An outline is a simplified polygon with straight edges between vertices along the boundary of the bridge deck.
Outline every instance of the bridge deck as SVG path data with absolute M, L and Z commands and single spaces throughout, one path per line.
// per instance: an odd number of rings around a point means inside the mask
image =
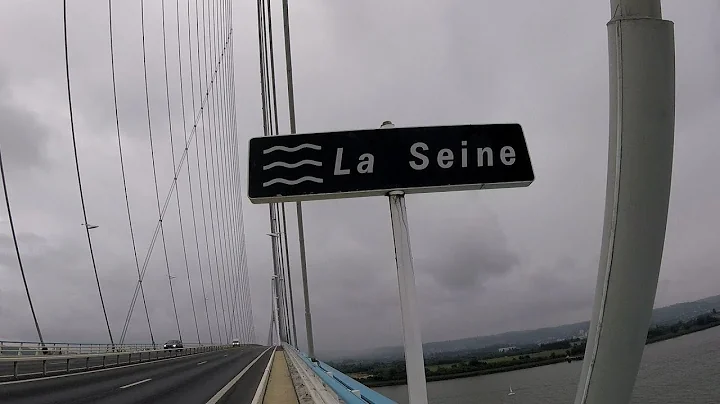
M 270 373 L 267 387 L 263 401 L 264 404 L 298 404 L 297 395 L 289 371 L 285 354 L 283 350 L 277 350 L 274 358 Z

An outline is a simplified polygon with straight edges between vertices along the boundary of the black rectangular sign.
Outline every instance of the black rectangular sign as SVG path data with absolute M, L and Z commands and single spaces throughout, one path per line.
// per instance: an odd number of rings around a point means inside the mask
M 519 124 L 492 124 L 453 126 L 396 128 L 250 138 L 248 196 L 252 203 L 280 202 L 384 195 L 393 190 L 415 193 L 528 186 L 535 178 L 522 129 Z

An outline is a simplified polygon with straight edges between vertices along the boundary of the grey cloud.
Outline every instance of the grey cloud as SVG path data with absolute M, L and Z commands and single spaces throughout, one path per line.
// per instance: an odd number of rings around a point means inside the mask
M 586 320 L 590 314 L 602 228 L 607 150 L 607 6 L 567 4 L 532 6 L 519 16 L 510 4 L 476 10 L 454 2 L 428 3 L 410 13 L 407 7 L 389 8 L 366 3 L 341 6 L 328 1 L 323 9 L 311 13 L 292 9 L 293 27 L 305 24 L 293 37 L 298 122 L 301 132 L 374 127 L 387 118 L 400 125 L 506 121 L 520 120 L 524 127 L 538 178 L 529 189 L 408 197 L 408 206 L 426 341 Z M 704 240 L 712 241 L 709 231 L 714 225 L 704 204 L 718 197 L 696 178 L 705 177 L 707 161 L 689 157 L 688 137 L 697 138 L 714 126 L 711 104 L 701 108 L 695 77 L 688 69 L 701 63 L 710 66 L 718 59 L 714 56 L 703 62 L 712 46 L 709 24 L 691 26 L 695 33 L 706 32 L 701 43 L 689 33 L 688 14 L 669 4 L 665 14 L 684 30 L 678 30 L 678 139 L 676 168 L 670 226 L 703 229 Z M 512 269 L 464 291 L 450 291 L 437 281 L 448 275 L 429 268 L 441 265 L 423 260 L 423 255 L 442 257 L 458 255 L 450 246 L 436 241 L 454 235 L 462 243 L 468 235 L 492 233 L 495 228 L 482 210 L 492 210 L 506 241 L 471 237 L 473 247 L 488 245 L 510 260 Z M 312 214 L 312 204 L 306 204 L 306 226 L 337 236 L 340 227 L 367 232 L 372 227 L 374 238 L 359 245 L 357 237 L 343 247 L 357 261 L 364 251 L 387 251 L 391 246 L 386 202 L 364 201 L 366 215 L 359 219 L 361 202 L 341 201 L 323 204 L 322 213 Z M 672 277 L 675 293 L 658 295 L 658 302 L 670 302 L 714 293 L 682 278 L 680 269 L 691 265 L 711 284 L 718 283 L 684 247 L 669 232 L 662 277 Z M 318 288 L 339 287 L 337 265 L 328 270 L 311 256 L 323 255 L 323 264 L 336 246 L 327 244 L 329 235 L 312 234 L 307 237 L 313 302 L 320 300 Z M 392 257 L 383 256 L 381 264 L 364 266 L 394 272 Z M 373 272 L 366 269 L 361 284 L 377 288 Z M 695 126 L 683 124 L 690 112 L 706 117 Z M 702 242 L 691 250 L 704 253 L 703 260 L 716 260 Z M 385 277 L 387 284 L 388 312 L 396 280 Z M 479 248 L 465 250 L 465 257 L 488 256 Z M 371 323 L 383 330 L 399 325 L 378 320 Z M 560 14 L 567 16 L 563 24 L 545 23 Z M 691 217 L 707 221 L 698 227 L 686 221 Z M 695 203 L 695 214 L 677 207 Z M 399 342 L 398 333 L 377 338 Z M 365 307 L 353 319 L 358 320 L 373 309 Z M 321 314 L 316 311 L 316 329 L 321 327 Z M 712 73 L 702 73 L 712 83 Z M 696 189 L 689 193 L 677 187 Z M 339 291 L 336 303 L 344 301 Z M 558 260 L 565 255 L 573 261 Z
M 2 148 L 6 169 L 16 169 L 20 166 L 31 168 L 43 165 L 47 157 L 45 149 L 49 129 L 41 123 L 33 112 L 13 102 L 14 95 L 8 85 L 7 77 L 0 68 L 0 122 L 3 128 L 0 134 L 0 144 Z
M 590 313 L 602 227 L 607 157 L 607 3 L 529 4 L 519 11 L 514 3 L 473 6 L 451 1 L 388 4 L 378 1 L 347 4 L 327 1 L 290 9 L 298 127 L 303 132 L 374 128 L 387 118 L 402 126 L 518 121 L 524 127 L 537 178 L 530 188 L 407 197 L 424 341 L 430 341 L 586 320 Z M 2 5 L 0 34 L 17 40 L 5 43 L 0 61 L 3 71 L 3 94 L 2 119 L 40 137 L 0 135 L 8 170 L 24 170 L 34 164 L 32 174 L 10 179 L 14 212 L 31 287 L 46 338 L 105 341 L 104 326 L 82 226 L 67 118 L 60 6 L 35 9 L 21 1 Z M 716 239 L 718 194 L 714 189 L 713 154 L 718 116 L 718 45 L 714 25 L 718 10 L 714 1 L 693 4 L 700 14 L 679 3 L 665 5 L 665 15 L 676 22 L 678 89 L 674 183 L 658 305 L 714 295 L 718 281 Z M 311 301 L 318 350 L 359 349 L 401 343 L 398 290 L 387 201 L 381 198 L 304 203 Z M 86 1 L 70 5 L 70 53 L 79 151 L 90 221 L 101 226 L 92 233 L 113 333 L 122 325 L 137 276 L 127 228 L 115 135 L 110 74 L 106 3 Z M 146 123 L 138 3 L 114 2 L 119 112 L 126 157 L 129 193 L 140 259 L 144 259 L 157 218 Z M 235 2 L 235 56 L 240 162 L 244 185 L 247 139 L 262 133 L 254 4 Z M 172 180 L 158 5 L 147 3 L 149 89 L 161 201 Z M 269 324 L 268 287 L 271 265 L 267 205 L 250 205 L 242 194 L 251 288 L 257 335 L 264 343 Z M 0 321 L 4 338 L 35 338 L 5 221 L 0 256 Z M 162 248 L 156 245 L 147 273 L 148 304 L 156 338 L 171 338 L 176 333 Z M 195 332 L 174 202 L 166 219 L 166 239 L 183 336 L 192 339 Z M 190 217 L 187 183 L 183 176 L 180 191 L 194 298 L 202 339 L 208 336 Z M 305 342 L 294 204 L 287 204 L 292 273 L 300 341 Z M 281 41 L 275 42 L 280 131 L 287 132 L 287 114 Z M 176 152 L 181 152 L 176 54 L 168 55 Z M 149 338 L 140 301 L 131 322 L 130 338 L 143 342 Z M 207 296 L 212 297 L 202 229 L 200 251 Z M 30 21 L 39 27 L 36 36 L 23 35 Z M 212 334 L 217 337 L 217 323 L 210 299 Z M 197 204 L 200 187 L 193 168 L 193 185 Z M 188 70 L 183 89 L 189 94 Z M 281 7 L 274 7 L 277 23 Z
M 484 221 L 469 221 L 460 215 L 446 215 L 441 213 L 436 215 L 422 215 L 416 219 L 416 228 L 425 229 L 420 246 L 414 250 L 418 269 L 432 275 L 440 286 L 453 290 L 482 289 L 483 282 L 490 277 L 499 277 L 505 275 L 520 263 L 519 257 L 513 252 L 507 250 L 502 230 L 497 227 L 497 222 L 492 220 Z

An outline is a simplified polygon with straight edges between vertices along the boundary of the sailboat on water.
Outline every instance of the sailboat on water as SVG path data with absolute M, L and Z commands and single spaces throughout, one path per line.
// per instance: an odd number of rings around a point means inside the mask
M 508 396 L 516 395 L 515 394 L 515 392 L 513 390 L 511 385 L 510 384 Z

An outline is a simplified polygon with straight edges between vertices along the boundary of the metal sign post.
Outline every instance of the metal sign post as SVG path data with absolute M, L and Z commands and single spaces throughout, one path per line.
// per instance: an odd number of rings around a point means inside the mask
M 413 404 L 428 404 L 423 351 L 420 324 L 417 309 L 416 287 L 409 235 L 409 227 L 403 191 L 390 191 L 388 195 L 391 221 L 395 251 L 399 290 L 402 328 L 409 402 Z M 381 129 L 395 128 L 391 121 L 386 121 L 381 125 Z
M 519 187 L 529 186 L 535 179 L 523 132 L 519 124 L 470 125 L 430 127 L 398 128 L 386 120 L 380 130 L 366 130 L 252 138 L 249 145 L 248 196 L 253 204 L 374 196 L 387 196 L 389 200 L 398 278 L 408 389 L 411 404 L 427 404 L 427 396 L 423 354 L 407 216 L 404 200 L 404 194 Z M 298 208 L 298 220 L 302 217 Z

